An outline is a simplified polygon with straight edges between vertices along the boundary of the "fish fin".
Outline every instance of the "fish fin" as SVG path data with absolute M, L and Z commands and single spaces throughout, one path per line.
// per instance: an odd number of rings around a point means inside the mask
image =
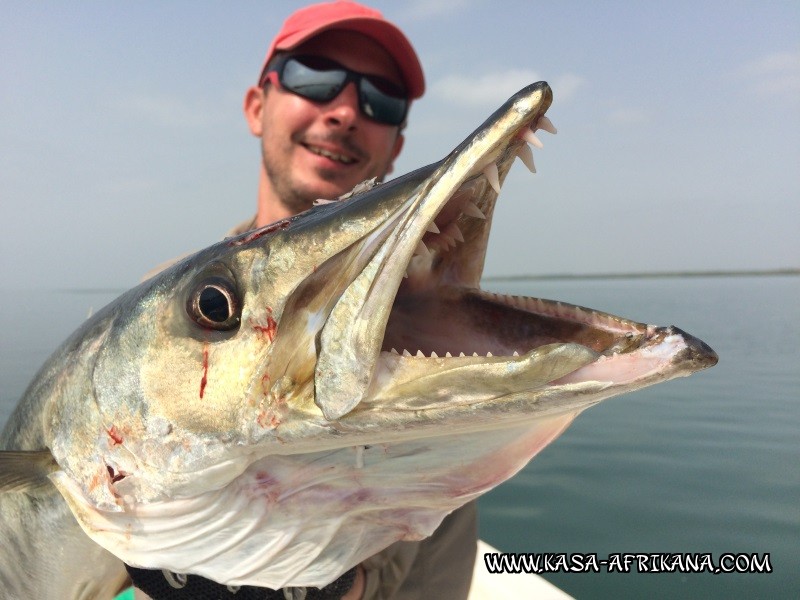
M 20 451 L 16 450 L 0 451 L 0 493 L 15 492 L 41 493 L 48 490 L 52 484 L 47 476 L 60 468 L 49 449 L 33 451 Z

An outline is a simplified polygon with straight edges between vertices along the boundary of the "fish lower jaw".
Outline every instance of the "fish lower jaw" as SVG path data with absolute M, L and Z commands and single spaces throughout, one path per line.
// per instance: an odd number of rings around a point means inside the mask
M 461 351 L 456 355 L 448 351 L 444 353 L 441 357 L 433 350 L 428 354 L 422 352 L 422 350 L 417 350 L 416 353 L 410 353 L 408 349 L 404 349 L 400 352 L 394 348 L 389 351 L 382 351 L 380 355 L 385 356 L 394 355 L 406 358 L 430 358 L 434 359 L 443 358 L 493 358 L 494 354 L 490 351 L 483 353 L 474 352 L 468 356 L 465 352 Z M 515 350 L 510 357 L 519 357 L 520 353 Z

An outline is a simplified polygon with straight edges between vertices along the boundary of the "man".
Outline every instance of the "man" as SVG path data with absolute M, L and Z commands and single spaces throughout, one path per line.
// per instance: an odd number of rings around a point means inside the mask
M 403 130 L 410 103 L 424 93 L 424 77 L 417 55 L 404 34 L 375 10 L 352 2 L 338 1 L 309 6 L 290 15 L 271 44 L 257 85 L 248 89 L 244 99 L 244 113 L 252 134 L 260 139 L 261 159 L 256 216 L 232 230 L 231 235 L 260 227 L 310 208 L 316 198 L 333 199 L 349 191 L 359 182 L 388 175 L 403 145 Z M 360 564 L 342 600 L 420 600 L 424 599 L 463 600 L 468 594 L 476 552 L 477 516 L 474 502 L 448 516 L 433 536 L 421 542 L 399 542 Z

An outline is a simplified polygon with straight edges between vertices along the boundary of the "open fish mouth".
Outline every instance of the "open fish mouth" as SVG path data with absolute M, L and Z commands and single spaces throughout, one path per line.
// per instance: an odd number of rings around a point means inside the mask
M 551 391 L 565 384 L 588 386 L 581 398 L 582 404 L 563 402 L 561 410 L 581 409 L 638 382 L 638 387 L 714 365 L 717 356 L 707 345 L 675 328 L 659 328 L 579 306 L 549 300 L 490 293 L 479 288 L 494 208 L 503 182 L 517 157 L 535 174 L 531 146 L 542 148 L 535 131 L 557 132 L 545 114 L 553 97 L 549 87 L 541 81 L 520 91 L 440 163 L 408 175 L 427 178 L 391 217 L 375 229 L 360 248 L 371 258 L 334 307 L 319 339 L 315 401 L 329 421 L 339 419 L 353 410 L 386 409 L 389 398 L 393 409 L 452 408 L 460 404 Z M 381 184 L 348 202 L 368 201 L 371 195 L 383 192 Z M 448 397 L 447 407 L 439 400 Z

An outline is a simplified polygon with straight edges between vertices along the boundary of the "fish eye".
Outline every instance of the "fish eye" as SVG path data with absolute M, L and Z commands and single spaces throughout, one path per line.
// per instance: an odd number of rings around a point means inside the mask
M 202 327 L 222 331 L 229 331 L 239 326 L 240 318 L 240 305 L 235 287 L 231 281 L 214 275 L 203 280 L 195 286 L 188 300 L 187 311 L 192 319 Z

